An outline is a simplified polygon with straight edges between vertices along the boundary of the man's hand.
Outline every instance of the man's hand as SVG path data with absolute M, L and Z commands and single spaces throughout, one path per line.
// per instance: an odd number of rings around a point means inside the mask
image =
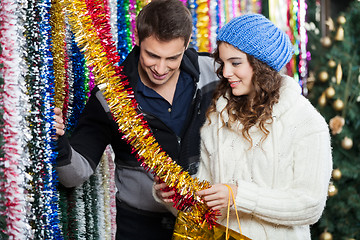
M 63 118 L 63 116 L 62 112 L 60 108 L 55 107 L 54 110 L 54 119 L 55 121 L 53 126 L 56 131 L 56 135 L 52 137 L 54 138 L 53 139 L 57 140 L 59 136 L 63 136 L 65 133 L 65 126 Z
M 172 202 L 171 195 L 172 197 L 175 193 L 175 191 L 164 191 L 167 187 L 166 183 L 160 183 L 160 179 L 157 175 L 156 177 L 155 175 L 154 182 L 155 180 L 154 189 L 158 198 L 162 200 L 163 202 L 168 203 Z

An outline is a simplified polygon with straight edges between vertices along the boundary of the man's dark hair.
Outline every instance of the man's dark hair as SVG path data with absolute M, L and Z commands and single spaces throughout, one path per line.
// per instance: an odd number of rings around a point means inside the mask
M 136 21 L 136 25 L 138 33 L 139 41 L 139 45 L 147 37 L 153 36 L 162 41 L 169 41 L 178 38 L 184 38 L 184 45 L 187 46 L 192 30 L 192 18 L 190 12 L 184 5 L 180 0 L 154 0 L 142 8 L 138 15 Z

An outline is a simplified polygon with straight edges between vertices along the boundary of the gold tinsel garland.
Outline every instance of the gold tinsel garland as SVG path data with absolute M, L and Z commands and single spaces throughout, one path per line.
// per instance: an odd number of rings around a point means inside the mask
M 197 22 L 196 26 L 198 30 L 197 37 L 198 48 L 200 52 L 203 51 L 208 51 L 210 42 L 209 39 L 209 34 L 210 18 L 207 13 L 209 12 L 209 8 L 208 1 L 206 0 L 196 0 L 198 6 L 196 11 L 197 15 Z
M 51 26 L 52 40 L 53 42 L 51 51 L 53 55 L 53 64 L 55 81 L 55 90 L 54 101 L 56 107 L 62 108 L 64 101 L 64 87 L 66 79 L 65 58 L 65 17 L 60 4 L 59 0 L 52 0 L 51 9 L 51 16 L 50 20 Z
M 142 161 L 142 166 L 147 170 L 155 174 L 171 188 L 175 190 L 176 194 L 174 199 L 175 207 L 179 210 L 185 211 L 191 209 L 188 214 L 198 222 L 202 222 L 207 221 L 212 227 L 215 223 L 215 217 L 217 213 L 207 207 L 206 203 L 200 197 L 195 195 L 195 192 L 209 187 L 211 185 L 206 181 L 201 181 L 193 178 L 178 165 L 163 151 L 150 131 L 146 122 L 143 118 L 136 110 L 136 102 L 133 96 L 133 91 L 128 87 L 124 76 L 117 75 L 114 67 L 107 58 L 104 49 L 98 36 L 96 30 L 88 13 L 86 3 L 81 0 L 62 0 L 71 28 L 75 35 L 75 40 L 79 46 L 85 57 L 87 66 L 92 66 L 96 84 L 104 86 L 102 90 L 115 120 L 119 126 L 119 130 L 132 147 L 138 153 L 138 159 Z

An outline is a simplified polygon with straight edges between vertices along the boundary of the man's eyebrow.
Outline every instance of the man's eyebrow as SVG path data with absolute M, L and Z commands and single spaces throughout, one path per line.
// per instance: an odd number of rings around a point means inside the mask
M 158 56 L 158 55 L 147 50 L 144 51 L 147 53 L 147 54 L 157 58 L 160 58 L 160 56 Z M 167 57 L 167 59 L 174 59 L 180 57 L 182 53 L 180 53 L 173 56 Z

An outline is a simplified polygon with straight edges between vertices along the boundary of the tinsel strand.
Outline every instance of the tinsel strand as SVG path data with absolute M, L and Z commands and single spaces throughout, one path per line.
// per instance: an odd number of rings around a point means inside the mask
M 67 79 L 64 91 L 65 91 L 65 97 L 63 109 L 63 114 L 66 126 L 67 126 L 67 120 L 72 114 L 73 97 L 74 93 L 73 83 L 74 83 L 73 69 L 72 68 L 73 64 L 72 57 L 73 53 L 72 49 L 73 35 L 71 31 L 70 32 L 70 27 L 66 18 L 65 16 L 65 40 L 66 66 L 66 73 Z
M 59 0 L 52 0 L 51 9 L 51 19 L 50 19 L 52 39 L 52 46 L 51 50 L 53 57 L 54 62 L 53 67 L 54 67 L 55 85 L 55 94 L 54 98 L 55 106 L 61 109 L 63 108 L 65 95 L 65 84 L 67 77 L 66 78 L 65 59 L 65 19 Z
M 198 42 L 197 37 L 198 35 L 197 20 L 198 22 L 197 17 L 197 0 L 189 0 L 188 3 L 188 8 L 190 11 L 192 17 L 193 25 L 193 29 L 191 39 L 191 43 L 190 41 L 191 46 L 197 50 L 198 50 Z
M 100 40 L 101 44 L 104 48 L 106 53 L 107 58 L 116 70 L 116 74 L 120 74 L 121 70 L 118 64 L 120 60 L 119 56 L 116 49 L 115 43 L 112 38 L 111 31 L 111 26 L 109 20 L 110 19 L 109 12 L 102 0 L 86 0 L 87 11 L 90 16 L 89 16 L 92 20 L 92 22 L 96 29 L 97 35 Z
M 110 176 L 106 173 L 108 169 L 106 153 L 104 152 L 100 161 L 99 167 L 95 170 L 95 176 L 94 187 L 97 187 L 96 195 L 94 204 L 96 212 L 97 220 L 97 224 L 96 228 L 98 228 L 97 235 L 102 237 L 102 239 L 107 239 L 111 240 L 111 226 L 105 224 L 109 222 L 107 221 L 110 217 L 109 202 L 105 201 L 106 196 L 109 196 L 109 185 L 103 186 L 104 178 Z M 103 176 L 105 172 L 106 176 Z
M 40 55 L 41 59 L 40 72 L 40 78 L 43 84 L 42 95 L 43 100 L 42 113 L 42 120 L 44 124 L 42 130 L 42 135 L 44 147 L 44 155 L 43 162 L 44 166 L 42 178 L 44 186 L 43 192 L 41 194 L 44 209 L 41 217 L 44 221 L 44 225 L 40 227 L 44 228 L 44 239 L 62 239 L 59 223 L 59 207 L 58 203 L 59 197 L 57 189 L 57 176 L 53 166 L 55 165 L 57 153 L 54 150 L 55 146 L 52 137 L 54 134 L 53 123 L 54 93 L 55 81 L 53 65 L 53 57 L 50 49 L 52 45 L 51 33 L 50 16 L 51 0 L 42 0 L 40 6 L 40 23 L 39 27 L 40 31 Z
M 0 158 L 0 168 L 3 181 L 0 181 L 0 189 L 2 197 L 0 202 L 5 208 L 0 210 L 0 215 L 6 217 L 6 229 L 0 229 L 11 239 L 19 239 L 19 240 L 31 238 L 31 228 L 27 220 L 28 214 L 27 209 L 31 208 L 27 201 L 31 200 L 26 193 L 29 178 L 26 172 L 26 168 L 30 163 L 25 147 L 28 131 L 25 119 L 29 107 L 25 93 L 25 82 L 24 75 L 26 71 L 24 60 L 22 55 L 24 46 L 24 30 L 23 26 L 24 16 L 23 1 L 15 1 L 3 0 L 0 6 L 0 41 L 2 49 L 0 57 L 0 63 L 3 67 L 1 68 L 0 73 L 4 78 L 3 92 L 0 92 L 0 100 L 2 101 L 3 121 L 1 131 L 1 135 L 4 139 L 4 145 L 0 144 L 3 153 L 3 158 Z
M 109 197 L 110 209 L 111 215 L 110 213 L 111 219 L 111 239 L 115 239 L 116 229 L 116 192 L 117 190 L 115 184 L 115 166 L 113 154 L 114 155 L 112 148 L 110 147 L 112 146 L 108 146 L 105 151 L 105 152 L 107 156 L 108 169 L 108 173 L 109 177 L 107 180 L 109 184 L 109 192 L 110 190 Z
M 106 149 L 102 157 L 101 162 L 102 167 L 99 169 L 101 169 L 101 173 L 102 181 L 101 183 L 103 191 L 103 214 L 102 212 L 104 219 L 104 233 L 107 237 L 104 239 L 112 239 L 112 232 L 111 227 L 112 229 L 111 218 L 111 202 L 110 198 L 111 194 L 110 183 L 109 164 L 110 159 L 108 157 L 107 151 Z
M 114 42 L 115 42 L 116 46 L 118 46 L 118 38 L 117 21 L 117 0 L 109 0 L 108 2 L 109 6 L 110 16 L 111 34 Z
M 120 63 L 125 59 L 128 54 L 130 50 L 128 43 L 129 42 L 128 38 L 127 29 L 126 17 L 124 16 L 127 14 L 125 4 L 128 0 L 117 0 L 117 26 L 118 34 L 117 36 L 118 42 L 117 46 L 119 55 L 121 60 L 120 59 Z
M 197 0 L 197 21 L 196 26 L 198 30 L 197 35 L 197 39 L 198 47 L 199 51 L 208 52 L 209 52 L 209 30 L 208 26 L 210 25 L 209 23 L 209 19 L 210 19 L 207 13 L 209 12 L 208 1 L 206 0 Z
M 66 122 L 66 130 L 67 134 L 71 134 L 75 127 L 78 121 L 80 114 L 83 109 L 85 105 L 86 98 L 84 86 L 84 79 L 86 75 L 84 67 L 85 65 L 85 61 L 84 57 L 81 53 L 75 41 L 74 35 L 70 33 L 69 39 L 70 37 L 69 50 L 69 67 L 71 67 L 71 74 L 69 78 L 69 85 L 71 90 L 72 90 L 69 94 L 69 107 Z
M 74 212 L 76 221 L 72 229 L 74 230 L 74 239 L 87 239 L 86 226 L 86 215 L 85 208 L 84 197 L 84 192 L 83 185 L 75 188 L 75 194 L 74 192 L 75 202 L 75 206 L 76 212 Z
M 27 54 L 26 62 L 29 67 L 26 79 L 27 83 L 29 102 L 31 105 L 30 114 L 28 117 L 28 121 L 30 124 L 30 128 L 31 138 L 29 142 L 29 155 L 32 163 L 27 170 L 31 174 L 32 178 L 31 184 L 32 188 L 30 192 L 32 199 L 32 213 L 31 224 L 33 227 L 34 237 L 40 239 L 44 237 L 41 234 L 41 228 L 37 228 L 44 225 L 41 217 L 42 203 L 40 195 L 43 189 L 43 185 L 41 175 L 42 175 L 41 171 L 43 168 L 43 164 L 41 160 L 43 158 L 42 147 L 42 139 L 40 135 L 42 131 L 41 126 L 41 118 L 40 113 L 42 104 L 40 96 L 41 96 L 40 79 L 40 60 L 39 43 L 40 41 L 38 31 L 39 33 L 39 24 L 38 22 L 40 18 L 36 0 L 28 0 L 25 26 L 26 30 Z

